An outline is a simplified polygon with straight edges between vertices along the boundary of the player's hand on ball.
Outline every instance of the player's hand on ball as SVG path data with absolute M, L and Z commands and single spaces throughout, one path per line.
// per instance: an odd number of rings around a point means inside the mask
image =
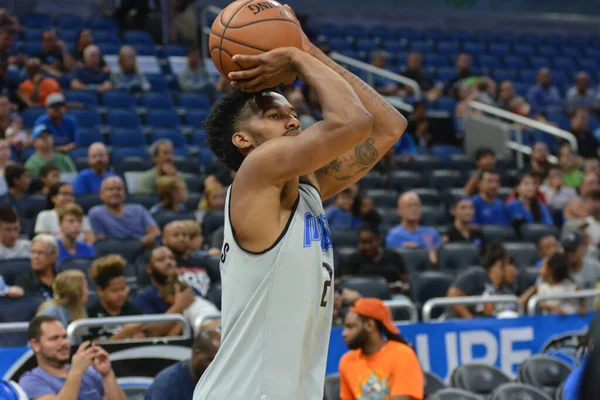
M 312 54 L 313 49 L 314 51 L 314 46 L 309 39 L 306 34 L 302 29 L 300 29 L 302 37 L 302 50 L 308 53 Z M 284 8 L 295 18 L 298 25 L 300 27 L 301 25 L 295 13 L 291 7 L 285 3 Z
M 296 74 L 296 69 L 293 61 L 295 52 L 300 52 L 295 48 L 278 48 L 259 55 L 234 55 L 233 60 L 244 68 L 244 70 L 229 73 L 228 77 L 234 87 L 245 92 L 255 92 L 276 86 L 281 83 L 290 84 L 295 80 Z

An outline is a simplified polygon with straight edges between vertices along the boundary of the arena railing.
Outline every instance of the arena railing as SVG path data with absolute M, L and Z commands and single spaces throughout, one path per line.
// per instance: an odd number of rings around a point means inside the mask
M 204 324 L 210 321 L 214 321 L 222 319 L 221 318 L 221 314 L 215 313 L 214 314 L 210 314 L 198 317 L 194 322 L 193 328 L 193 332 L 196 334 L 199 332 Z
M 411 301 L 407 299 L 408 300 L 386 300 L 382 302 L 389 308 L 394 316 L 394 311 L 403 310 L 408 310 L 410 315 L 409 320 L 395 320 L 394 322 L 395 324 L 418 323 L 418 311 L 415 305 Z
M 71 343 L 75 343 L 77 339 L 81 336 L 83 329 L 92 328 L 114 325 L 137 324 L 173 323 L 178 323 L 183 325 L 183 330 L 181 339 L 187 339 L 192 337 L 192 332 L 190 327 L 186 320 L 182 315 L 176 314 L 156 314 L 152 315 L 145 315 L 97 318 L 82 319 L 72 322 L 67 328 L 67 335 Z M 156 338 L 148 338 L 153 341 Z M 147 339 L 138 339 L 142 341 Z
M 333 60 L 356 69 L 364 70 L 366 74 L 367 83 L 373 87 L 374 76 L 379 76 L 412 88 L 415 100 L 420 100 L 422 96 L 421 88 L 417 82 L 401 75 L 379 68 L 369 64 L 341 54 L 336 52 L 328 54 Z M 202 42 L 205 49 L 208 49 L 208 38 L 210 34 L 211 27 L 208 23 L 208 17 L 211 15 L 218 15 L 223 9 L 210 5 L 203 8 L 200 12 L 200 19 L 202 38 Z M 389 103 L 405 111 L 412 112 L 412 106 L 399 100 Z
M 491 296 L 474 296 L 454 297 L 434 298 L 427 301 L 423 306 L 422 313 L 423 311 L 423 321 L 427 322 L 431 321 L 431 314 L 434 308 L 441 307 L 454 306 L 458 305 L 461 306 L 481 304 L 516 304 L 518 313 L 522 316 L 523 312 L 522 307 L 517 296 L 511 295 L 493 295 Z
M 535 295 L 531 297 L 527 303 L 527 313 L 530 315 L 535 315 L 540 302 L 551 300 L 565 300 L 586 299 L 600 297 L 600 289 L 586 289 L 573 292 L 561 293 L 545 295 Z
M 28 331 L 29 323 L 30 322 L 11 322 L 9 323 L 0 323 L 0 333 L 26 332 Z

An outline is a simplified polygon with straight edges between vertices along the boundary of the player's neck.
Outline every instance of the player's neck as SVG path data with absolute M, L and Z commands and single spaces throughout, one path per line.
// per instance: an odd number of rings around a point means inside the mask
M 363 354 L 370 356 L 373 355 L 378 352 L 385 346 L 386 342 L 381 336 L 377 336 L 379 337 L 374 337 L 370 339 L 367 341 L 362 349 Z

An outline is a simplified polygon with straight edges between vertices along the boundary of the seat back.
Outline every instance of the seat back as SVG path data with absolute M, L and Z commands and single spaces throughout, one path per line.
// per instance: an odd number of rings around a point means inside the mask
M 431 271 L 433 267 L 430 261 L 428 252 L 426 249 L 416 248 L 412 248 L 397 247 L 391 249 L 401 255 L 408 273 L 412 275 L 421 272 L 427 271 Z
M 15 258 L 11 259 L 0 260 L 0 275 L 4 278 L 6 285 L 14 285 L 16 282 L 18 276 L 29 271 L 31 268 L 31 262 L 29 258 Z
M 340 377 L 338 373 L 332 374 L 325 377 L 324 390 L 324 395 L 323 400 L 340 400 Z
M 447 388 L 437 391 L 429 400 L 481 400 L 481 397 L 469 392 L 462 389 L 454 388 Z
M 437 392 L 447 387 L 441 378 L 434 374 L 433 373 L 424 371 L 424 394 L 425 398 L 432 395 Z
M 503 242 L 508 242 L 516 240 L 516 234 L 514 228 L 510 226 L 492 225 L 483 225 L 481 229 L 482 238 L 484 243 L 487 243 L 493 240 L 499 240 Z
M 413 301 L 418 304 L 423 304 L 431 298 L 445 297 L 450 286 L 454 278 L 450 273 L 439 271 L 426 271 L 420 273 L 413 278 L 411 285 L 411 293 Z
M 524 268 L 533 265 L 535 265 L 539 258 L 536 245 L 532 243 L 526 242 L 514 242 L 510 243 L 504 243 L 504 246 L 508 253 L 514 258 L 516 266 L 520 268 Z
M 452 373 L 450 381 L 453 387 L 463 389 L 479 395 L 489 395 L 499 386 L 510 381 L 509 377 L 496 367 L 481 363 L 470 363 L 461 365 L 455 369 Z
M 505 383 L 505 384 L 498 386 L 494 391 L 489 400 L 552 400 L 552 398 L 541 390 L 533 386 L 521 383 Z
M 521 228 L 521 235 L 523 240 L 529 242 L 537 244 L 539 240 L 543 237 L 548 235 L 552 235 L 558 238 L 558 231 L 556 227 L 551 225 L 537 224 L 530 223 L 528 224 L 524 224 Z
M 142 253 L 144 249 L 140 241 L 136 239 L 125 239 L 110 238 L 97 241 L 94 245 L 95 251 L 97 258 L 111 254 L 119 254 L 129 263 L 134 263 L 136 260 Z
M 205 216 L 202 225 L 202 231 L 205 236 L 211 235 L 211 234 L 224 225 L 224 213 L 221 211 L 209 211 Z
M 531 385 L 542 390 L 547 394 L 553 396 L 556 390 L 569 375 L 572 369 L 571 367 L 555 358 L 544 355 L 536 355 L 522 362 L 517 373 L 519 381 L 526 384 Z
M 72 270 L 78 270 L 84 273 L 87 279 L 89 288 L 92 290 L 94 290 L 96 286 L 94 281 L 89 277 L 89 271 L 94 260 L 94 258 L 84 258 L 74 257 L 65 259 L 59 263 L 58 268 L 59 271 Z
M 355 277 L 342 279 L 340 283 L 340 288 L 346 288 L 354 290 L 360 293 L 362 297 L 374 297 L 383 300 L 387 300 L 391 299 L 387 282 L 384 278 L 372 276 L 370 277 Z
M 174 221 L 183 220 L 194 220 L 195 222 L 195 217 L 193 213 L 185 212 L 161 211 L 154 215 L 154 218 L 161 230 L 169 223 Z
M 331 229 L 331 234 L 332 242 L 334 246 L 348 247 L 356 247 L 358 243 L 357 231 L 353 230 L 335 229 Z
M 440 248 L 438 255 L 439 269 L 442 271 L 458 271 L 466 268 L 472 265 L 478 265 L 480 261 L 480 255 L 478 247 L 471 243 L 463 243 L 457 242 L 455 243 L 447 243 Z

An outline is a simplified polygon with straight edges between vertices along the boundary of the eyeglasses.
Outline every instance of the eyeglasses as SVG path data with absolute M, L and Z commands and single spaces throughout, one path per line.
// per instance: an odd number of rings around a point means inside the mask
M 65 196 L 74 196 L 74 192 L 58 192 L 58 194 Z
M 49 256 L 51 254 L 48 252 L 33 250 L 32 250 L 31 253 L 33 255 L 45 256 Z

